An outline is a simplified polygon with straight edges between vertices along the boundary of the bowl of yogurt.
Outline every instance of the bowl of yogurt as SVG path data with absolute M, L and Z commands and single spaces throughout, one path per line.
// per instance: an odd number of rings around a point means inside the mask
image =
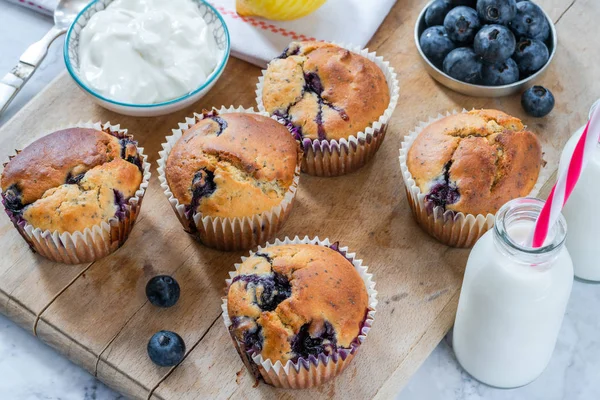
M 101 106 L 121 114 L 146 117 L 165 115 L 187 107 L 199 100 L 212 88 L 223 72 L 230 54 L 230 39 L 227 27 L 221 15 L 209 4 L 202 0 L 96 0 L 87 6 L 78 16 L 67 33 L 64 50 L 64 56 L 67 69 L 78 86 Z

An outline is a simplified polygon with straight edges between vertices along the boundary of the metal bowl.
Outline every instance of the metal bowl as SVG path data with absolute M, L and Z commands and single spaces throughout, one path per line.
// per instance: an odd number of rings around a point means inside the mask
M 553 59 L 556 52 L 557 44 L 557 33 L 554 25 L 547 13 L 542 9 L 550 25 L 550 36 L 545 43 L 548 47 L 550 54 L 548 62 L 536 73 L 522 80 L 508 85 L 498 86 L 485 86 L 466 83 L 453 78 L 448 75 L 431 63 L 422 51 L 419 41 L 421 35 L 427 27 L 425 21 L 425 15 L 426 11 L 433 2 L 432 0 L 424 7 L 417 20 L 414 32 L 415 43 L 424 65 L 429 74 L 437 81 L 443 85 L 457 92 L 467 95 L 477 97 L 499 97 L 511 95 L 522 91 L 527 88 L 544 73 Z

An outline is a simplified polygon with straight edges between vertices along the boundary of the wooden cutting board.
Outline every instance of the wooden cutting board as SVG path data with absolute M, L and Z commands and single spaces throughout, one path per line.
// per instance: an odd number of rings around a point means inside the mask
M 443 88 L 432 80 L 421 66 L 413 41 L 414 22 L 425 2 L 414 0 L 399 0 L 369 46 L 390 61 L 399 74 L 401 96 L 382 149 L 368 166 L 353 174 L 337 178 L 302 177 L 294 211 L 280 236 L 309 235 L 336 239 L 357 253 L 374 274 L 380 298 L 374 327 L 357 357 L 340 377 L 316 389 L 295 392 L 275 389 L 261 383 L 256 389 L 234 349 L 222 322 L 220 300 L 227 274 L 243 253 L 224 253 L 203 247 L 184 233 L 158 184 L 155 167 L 160 145 L 173 127 L 194 111 L 221 105 L 254 106 L 254 90 L 260 69 L 233 58 L 219 82 L 207 96 L 192 107 L 167 117 L 147 119 L 120 116 L 94 105 L 64 73 L 0 130 L 0 160 L 5 160 L 15 149 L 22 148 L 48 130 L 81 120 L 110 121 L 129 129 L 144 147 L 153 165 L 153 176 L 137 224 L 125 246 L 109 257 L 89 264 L 73 266 L 52 263 L 31 252 L 3 212 L 0 218 L 0 311 L 37 336 L 113 388 L 132 398 L 177 399 L 198 398 L 306 398 L 325 397 L 350 399 L 393 398 L 452 325 L 468 250 L 447 248 L 423 233 L 413 220 L 406 201 L 398 161 L 398 151 L 402 137 L 420 121 L 450 109 L 493 107 L 522 118 L 550 149 L 544 158 L 554 167 L 561 147 L 575 130 L 585 122 L 589 105 L 600 96 L 599 57 L 593 38 L 599 37 L 600 4 L 595 0 L 540 0 L 557 24 L 560 45 L 557 56 L 542 82 L 556 94 L 557 106 L 549 117 L 537 120 L 524 116 L 517 96 L 495 99 L 468 98 Z M 173 369 L 155 367 L 145 353 L 149 337 L 161 328 L 176 331 L 184 338 L 189 351 L 181 364 Z M 172 274 L 182 285 L 182 298 L 174 308 L 163 310 L 149 305 L 143 291 L 147 280 L 158 273 Z

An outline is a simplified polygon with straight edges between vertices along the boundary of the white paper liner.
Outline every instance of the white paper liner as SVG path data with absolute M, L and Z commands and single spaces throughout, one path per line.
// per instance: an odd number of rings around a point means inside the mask
M 366 129 L 351 136 L 346 139 L 332 140 L 311 139 L 307 138 L 303 139 L 301 144 L 304 151 L 304 156 L 302 164 L 302 171 L 310 175 L 326 177 L 338 176 L 350 173 L 362 167 L 372 159 L 379 148 L 385 137 L 389 121 L 397 105 L 399 94 L 399 83 L 394 68 L 380 56 L 373 52 L 354 45 L 330 42 L 338 46 L 360 55 L 375 63 L 383 72 L 388 86 L 390 97 L 389 105 L 382 115 Z M 266 112 L 262 99 L 264 81 L 267 70 L 264 69 L 257 84 L 256 99 L 259 112 Z
M 347 247 L 339 247 L 338 251 L 352 263 L 362 279 L 367 290 L 369 307 L 364 324 L 355 342 L 351 345 L 351 349 L 342 349 L 331 355 L 327 356 L 322 354 L 317 358 L 311 356 L 309 360 L 301 358 L 295 362 L 289 360 L 284 366 L 279 360 L 274 363 L 269 359 L 265 359 L 258 353 L 251 356 L 257 370 L 266 383 L 276 387 L 298 389 L 313 387 L 325 383 L 340 374 L 349 364 L 354 357 L 360 346 L 365 340 L 372 326 L 378 301 L 372 274 L 368 273 L 368 267 L 362 264 L 362 260 L 356 258 L 356 253 L 349 253 Z M 258 247 L 256 252 L 251 251 L 250 256 L 269 247 L 274 246 L 293 244 L 310 244 L 329 247 L 333 244 L 328 238 L 321 240 L 317 237 L 311 239 L 307 236 L 301 239 L 297 236 L 292 239 L 286 237 L 282 240 L 277 239 L 272 243 L 268 243 L 263 247 Z M 232 323 L 228 314 L 227 293 L 222 299 L 223 320 L 228 331 Z M 227 291 L 233 278 L 238 275 L 241 263 L 235 263 L 235 271 L 229 272 L 230 278 L 226 280 Z M 249 367 L 244 359 L 243 348 L 232 334 L 232 339 L 244 363 Z M 242 257 L 242 264 L 248 258 Z
M 454 110 L 452 112 L 448 111 L 444 114 L 440 114 L 436 117 L 430 117 L 427 122 L 422 121 L 405 136 L 401 144 L 399 161 L 409 204 L 417 221 L 424 230 L 441 242 L 452 247 L 471 248 L 481 236 L 493 227 L 496 217 L 492 214 L 482 215 L 466 214 L 449 210 L 445 211 L 441 206 L 434 207 L 433 211 L 429 210 L 425 202 L 426 195 L 422 193 L 408 169 L 406 161 L 408 152 L 414 141 L 425 127 L 445 117 L 458 114 L 458 111 Z M 536 183 L 529 196 L 536 196 L 551 174 L 550 168 L 543 165 L 541 169 Z M 547 153 L 542 145 L 542 154 Z M 463 108 L 462 113 L 466 113 L 469 111 Z
M 200 213 L 193 213 L 193 226 L 186 216 L 186 206 L 180 203 L 169 188 L 165 170 L 168 157 L 172 149 L 183 134 L 184 130 L 188 129 L 199 121 L 205 118 L 204 114 L 195 113 L 192 118 L 188 117 L 185 122 L 179 124 L 179 129 L 173 129 L 173 135 L 166 137 L 166 143 L 162 144 L 163 150 L 159 152 L 160 158 L 158 162 L 158 179 L 163 190 L 185 231 L 193 235 L 204 245 L 226 251 L 246 250 L 266 242 L 269 238 L 273 237 L 286 221 L 291 211 L 296 194 L 300 176 L 300 162 L 296 167 L 294 179 L 281 203 L 265 212 L 251 216 L 231 218 L 204 216 Z M 277 120 L 266 113 L 255 112 L 253 108 L 233 107 L 228 108 L 222 107 L 218 110 L 214 107 L 207 115 L 234 113 L 249 113 L 261 115 Z
M 13 223 L 25 240 L 35 252 L 53 261 L 69 264 L 76 264 L 92 262 L 108 255 L 115 251 L 124 244 L 133 227 L 141 208 L 142 201 L 150 179 L 150 165 L 147 161 L 147 156 L 143 152 L 143 147 L 137 147 L 138 153 L 142 161 L 142 181 L 138 189 L 132 197 L 128 199 L 125 212 L 125 218 L 121 220 L 115 216 L 83 231 L 78 231 L 71 233 L 46 230 L 35 228 L 24 220 L 19 223 Z M 120 138 L 127 137 L 134 139 L 132 135 L 128 134 L 126 129 L 121 129 L 119 125 L 112 125 L 108 122 L 104 124 L 90 121 L 66 126 L 61 126 L 47 131 L 43 136 L 60 130 L 79 127 L 100 130 L 114 135 Z M 16 156 L 12 155 L 9 160 Z

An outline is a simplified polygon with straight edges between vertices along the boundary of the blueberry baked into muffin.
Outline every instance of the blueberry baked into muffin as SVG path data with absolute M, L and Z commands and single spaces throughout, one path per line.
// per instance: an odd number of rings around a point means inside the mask
M 535 134 L 527 130 L 519 119 L 496 110 L 475 110 L 448 116 L 428 125 L 418 134 L 407 153 L 405 163 L 410 177 L 420 192 L 423 209 L 419 210 L 414 200 L 411 204 L 419 222 L 437 238 L 445 242 L 457 240 L 458 229 L 452 229 L 453 218 L 444 218 L 446 233 L 436 232 L 437 227 L 430 220 L 432 214 L 449 212 L 476 216 L 481 214 L 483 219 L 489 214 L 494 215 L 503 204 L 512 199 L 529 195 L 537 182 L 543 162 L 541 145 Z M 451 230 L 453 237 L 445 237 Z M 477 235 L 471 235 L 470 242 Z M 412 193 L 409 189 L 409 199 Z
M 392 93 L 389 86 L 395 83 L 386 81 L 386 75 L 380 66 L 370 59 L 339 46 L 324 42 L 292 42 L 282 55 L 270 62 L 259 87 L 258 108 L 287 121 L 297 139 L 303 141 L 307 159 L 303 167 L 304 171 L 317 175 L 337 175 L 348 172 L 360 166 L 355 160 L 348 165 L 339 166 L 340 172 L 334 166 L 332 171 L 320 171 L 306 164 L 325 162 L 310 159 L 310 149 L 322 141 L 335 141 L 338 146 L 345 142 L 347 146 L 338 148 L 341 156 L 346 157 L 355 149 L 348 149 L 347 140 L 370 128 L 383 116 L 390 105 Z M 372 134 L 383 136 L 385 132 L 385 126 L 379 126 Z M 369 145 L 374 137 L 368 136 Z M 387 70 L 390 76 L 394 73 Z
M 368 318 L 369 306 L 369 296 L 365 283 L 352 263 L 338 249 L 336 244 L 328 247 L 311 244 L 283 244 L 264 248 L 243 261 L 232 276 L 227 295 L 227 313 L 231 323 L 228 328 L 242 359 L 256 377 L 276 386 L 293 387 L 305 387 L 322 383 L 340 373 L 344 366 L 329 369 L 337 370 L 336 374 L 326 373 L 328 362 L 349 362 L 360 343 L 358 338 Z M 279 362 L 284 366 L 290 361 L 301 368 L 289 368 L 289 373 L 277 377 L 265 370 L 259 358 L 272 364 Z M 318 364 L 321 368 L 314 371 L 309 369 Z
M 78 127 L 55 131 L 37 140 L 20 152 L 6 163 L 1 179 L 3 205 L 9 217 L 33 249 L 56 261 L 71 262 L 90 261 L 106 255 L 124 243 L 137 214 L 137 207 L 133 211 L 128 201 L 140 190 L 143 178 L 142 159 L 135 141 L 121 132 Z M 90 243 L 80 240 L 77 248 L 70 249 L 65 242 L 61 244 L 63 251 L 40 250 L 40 238 L 31 234 L 32 230 L 73 234 L 95 229 L 102 230 L 102 223 L 107 223 L 112 219 L 112 225 L 99 237 L 107 239 L 106 243 L 100 242 Z
M 164 182 L 176 203 L 176 210 L 186 231 L 196 236 L 206 245 L 225 250 L 249 248 L 263 241 L 281 226 L 291 210 L 291 202 L 298 180 L 298 170 L 301 157 L 299 146 L 285 126 L 271 118 L 257 114 L 236 112 L 219 114 L 215 110 L 199 116 L 195 124 L 184 130 L 168 154 L 164 169 Z M 232 225 L 221 232 L 211 231 L 215 225 L 211 223 L 216 218 Z M 279 206 L 285 211 L 269 219 L 268 215 Z M 247 222 L 235 223 L 235 219 Z

